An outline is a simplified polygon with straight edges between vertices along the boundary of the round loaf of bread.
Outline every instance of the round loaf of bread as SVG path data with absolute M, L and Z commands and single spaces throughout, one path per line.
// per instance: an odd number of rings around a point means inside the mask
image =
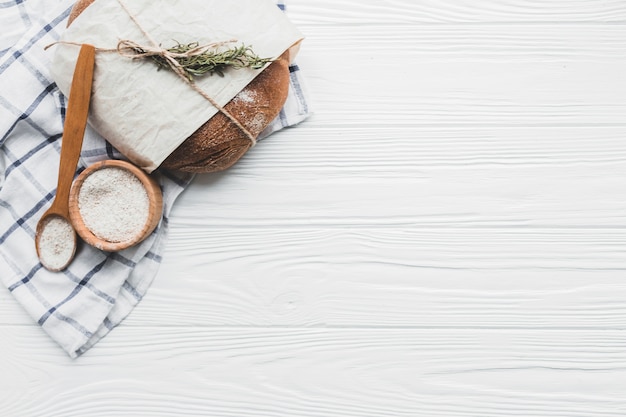
M 205 173 L 221 171 L 230 167 L 241 158 L 252 145 L 251 139 L 224 114 L 219 112 L 201 126 L 165 159 L 160 167 L 171 170 L 198 173 Z M 286 100 L 289 87 L 289 53 L 285 52 L 267 67 L 235 97 L 223 107 L 256 138 L 279 113 Z M 77 16 L 96 0 L 78 0 L 71 11 L 68 22 L 68 27 Z

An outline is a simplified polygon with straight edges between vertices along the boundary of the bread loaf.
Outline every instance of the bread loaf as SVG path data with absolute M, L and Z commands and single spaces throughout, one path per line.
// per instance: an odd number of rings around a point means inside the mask
M 230 167 L 241 158 L 252 145 L 250 139 L 225 115 L 219 112 L 200 127 L 164 160 L 160 167 L 172 170 L 196 173 L 205 173 L 221 171 Z M 265 69 L 234 98 L 223 107 L 234 117 L 256 138 L 279 113 L 286 100 L 289 87 L 289 52 L 285 52 Z M 90 5 L 97 0 L 78 0 L 71 10 L 67 26 Z

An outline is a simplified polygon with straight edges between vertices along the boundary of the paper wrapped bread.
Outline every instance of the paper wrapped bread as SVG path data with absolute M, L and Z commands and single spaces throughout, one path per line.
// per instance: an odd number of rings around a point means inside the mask
M 160 163 L 160 167 L 173 170 L 197 173 L 204 173 L 220 171 L 230 167 L 241 158 L 252 145 L 250 138 L 223 113 L 217 112 L 179 145 Z M 290 76 L 289 70 L 290 50 L 286 51 L 263 70 L 225 105 L 224 109 L 233 116 L 256 138 L 279 113 L 287 98 Z M 74 6 L 69 17 L 68 28 L 81 13 L 97 0 L 79 0 Z M 160 120 L 155 117 L 154 124 L 159 124 Z M 204 105 L 211 106 L 207 101 Z

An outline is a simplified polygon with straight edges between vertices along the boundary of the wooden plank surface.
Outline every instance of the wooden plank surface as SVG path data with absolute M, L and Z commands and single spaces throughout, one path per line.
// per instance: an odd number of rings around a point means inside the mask
M 626 415 L 626 83 L 626 3 L 622 0 L 597 1 L 461 0 L 328 1 L 289 0 L 289 15 L 307 36 L 298 60 L 305 74 L 316 115 L 302 125 L 268 137 L 228 172 L 198 177 L 178 201 L 171 218 L 171 234 L 161 270 L 147 296 L 124 323 L 80 359 L 70 361 L 25 314 L 6 290 L 0 293 L 0 416 L 51 417 L 96 416 L 521 416 L 614 417 Z
M 111 416 L 233 416 L 479 416 L 620 416 L 626 413 L 626 388 L 618 382 L 626 379 L 626 353 L 622 331 L 581 330 L 495 330 L 468 328 L 442 329 L 270 329 L 215 329 L 184 327 L 147 326 L 142 328 L 123 327 L 101 343 L 98 354 L 90 354 L 74 362 L 56 353 L 52 343 L 31 343 L 40 338 L 32 328 L 3 329 L 0 346 L 13 352 L 12 357 L 3 356 L 0 362 L 12 375 L 10 386 L 6 378 L 2 391 L 13 390 L 16 394 L 3 399 L 4 415 L 40 415 L 48 417 Z

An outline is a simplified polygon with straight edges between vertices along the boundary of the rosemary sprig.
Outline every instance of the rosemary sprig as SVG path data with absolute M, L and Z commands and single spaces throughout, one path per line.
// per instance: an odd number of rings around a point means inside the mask
M 170 53 L 183 55 L 175 58 L 187 74 L 190 80 L 195 76 L 201 76 L 207 74 L 211 75 L 216 74 L 223 78 L 224 71 L 229 68 L 238 69 L 243 68 L 260 69 L 264 67 L 267 63 L 272 62 L 272 58 L 262 58 L 255 54 L 250 46 L 242 45 L 234 47 L 225 50 L 211 49 L 198 54 L 184 55 L 191 50 L 196 49 L 199 45 L 198 41 L 187 44 L 179 44 L 167 49 Z M 159 68 L 170 68 L 165 58 L 159 55 L 150 56 L 157 64 Z M 134 48 L 139 55 L 146 52 L 140 48 Z

